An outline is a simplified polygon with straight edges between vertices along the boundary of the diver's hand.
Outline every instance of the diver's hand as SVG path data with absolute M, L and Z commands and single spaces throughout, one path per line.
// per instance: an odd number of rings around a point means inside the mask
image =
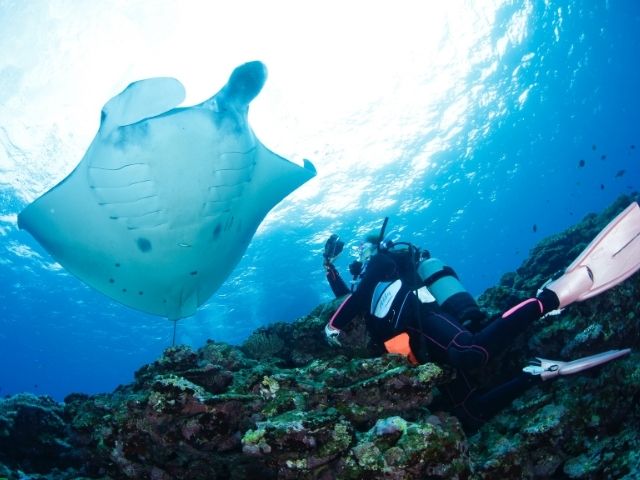
M 327 342 L 331 346 L 342 346 L 339 340 L 339 336 L 342 331 L 334 327 L 327 323 L 324 329 L 325 334 Z

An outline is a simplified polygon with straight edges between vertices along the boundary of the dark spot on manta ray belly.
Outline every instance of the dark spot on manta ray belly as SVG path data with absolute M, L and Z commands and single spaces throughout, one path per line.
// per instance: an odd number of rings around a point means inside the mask
M 217 224 L 213 232 L 213 238 L 214 240 L 218 238 L 221 232 L 222 228 L 220 224 Z
M 147 252 L 151 250 L 152 248 L 151 242 L 147 239 L 143 237 L 139 237 L 136 242 L 139 249 L 143 252 Z

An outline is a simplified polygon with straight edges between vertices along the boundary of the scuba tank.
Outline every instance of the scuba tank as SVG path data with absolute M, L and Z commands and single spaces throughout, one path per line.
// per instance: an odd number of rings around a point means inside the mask
M 441 260 L 431 257 L 421 262 L 418 268 L 418 274 L 443 311 L 455 317 L 463 324 L 470 322 L 474 324 L 484 319 L 485 315 L 480 309 L 472 296 L 466 290 L 459 280 L 454 270 L 450 267 L 445 265 Z

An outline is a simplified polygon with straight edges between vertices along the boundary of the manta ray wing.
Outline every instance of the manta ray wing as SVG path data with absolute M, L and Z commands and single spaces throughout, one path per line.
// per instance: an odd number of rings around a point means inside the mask
M 215 96 L 199 105 L 186 108 L 174 108 L 185 96 L 181 84 L 174 79 L 152 79 L 135 83 L 105 105 L 100 129 L 81 162 L 66 179 L 30 204 L 19 215 L 19 227 L 28 230 L 59 263 L 83 281 L 121 303 L 149 313 L 175 319 L 189 316 L 212 295 L 238 263 L 262 219 L 283 198 L 315 175 L 313 165 L 306 160 L 303 168 L 269 151 L 254 135 L 247 121 L 248 103 L 258 94 L 266 78 L 266 68 L 259 62 L 251 62 L 235 69 L 228 82 Z

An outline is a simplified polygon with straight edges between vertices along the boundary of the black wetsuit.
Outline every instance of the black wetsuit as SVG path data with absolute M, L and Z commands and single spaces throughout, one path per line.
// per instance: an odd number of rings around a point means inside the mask
M 533 384 L 539 378 L 523 373 L 506 383 L 490 389 L 480 390 L 475 384 L 473 372 L 486 365 L 490 358 L 498 354 L 533 321 L 559 305 L 554 293 L 546 290 L 537 298 L 526 299 L 477 332 L 472 332 L 463 327 L 458 320 L 441 309 L 436 302 L 422 303 L 414 293 L 419 286 L 414 264 L 391 252 L 383 252 L 373 256 L 367 264 L 357 288 L 349 294 L 330 320 L 331 326 L 342 330 L 356 315 L 365 315 L 368 329 L 374 341 L 380 344 L 402 333 L 408 333 L 411 349 L 419 362 L 430 360 L 448 364 L 458 369 L 458 374 L 455 380 L 443 387 L 454 413 L 468 426 L 476 426 L 498 412 Z M 375 289 L 382 282 L 391 282 L 398 279 L 402 280 L 402 286 L 396 295 L 387 317 L 379 318 L 372 314 L 371 307 Z M 336 296 L 348 294 L 349 290 L 335 269 L 330 268 L 327 272 L 327 278 Z
M 326 274 L 327 280 L 336 298 L 349 294 L 350 290 L 346 284 L 333 264 L 334 263 L 325 263 L 326 270 Z

